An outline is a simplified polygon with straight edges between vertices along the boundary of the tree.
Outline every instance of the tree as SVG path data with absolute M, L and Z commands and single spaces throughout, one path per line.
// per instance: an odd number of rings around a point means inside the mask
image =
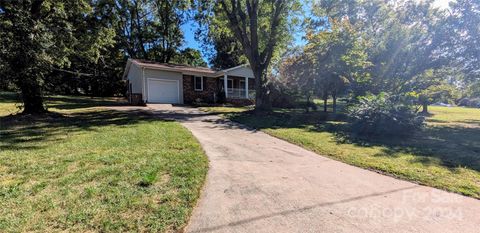
M 450 84 L 446 77 L 450 76 L 451 70 L 428 70 L 424 73 L 417 76 L 404 86 L 410 90 L 407 95 L 416 97 L 418 102 L 422 107 L 422 114 L 428 114 L 428 105 L 435 103 L 440 101 L 450 103 L 459 98 L 459 93 L 454 85 Z
M 61 69 L 70 65 L 69 56 L 75 53 L 93 55 L 92 59 L 99 59 L 95 55 L 104 48 L 110 45 L 113 34 L 112 30 L 105 28 L 96 28 L 82 38 L 75 38 L 74 33 L 77 28 L 77 22 L 83 19 L 87 21 L 91 17 L 92 9 L 88 2 L 84 0 L 75 1 L 59 0 L 25 0 L 21 2 L 6 0 L 0 0 L 0 31 L 2 35 L 0 41 L 3 47 L 0 52 L 1 60 L 6 62 L 9 68 L 8 78 L 19 88 L 23 102 L 24 113 L 35 114 L 46 112 L 43 102 L 43 89 L 45 78 L 55 69 Z M 90 46 L 82 46 L 83 40 L 91 42 Z
M 117 37 L 128 57 L 134 58 L 147 59 L 167 63 L 174 57 L 183 43 L 183 34 L 180 27 L 185 21 L 186 17 L 186 11 L 188 7 L 188 1 L 182 0 L 171 0 L 167 1 L 161 0 L 108 0 L 113 2 L 114 9 L 111 9 L 117 13 L 114 22 L 117 29 Z
M 200 51 L 195 49 L 189 48 L 185 48 L 187 49 L 182 50 L 174 56 L 173 61 L 174 63 L 190 65 L 191 66 L 203 67 L 207 67 L 207 64 L 203 59 Z
M 480 1 L 476 0 L 458 0 L 451 3 L 451 12 L 446 21 L 446 31 L 450 33 L 448 38 L 450 43 L 449 46 L 445 46 L 445 52 L 453 56 L 454 65 L 459 68 L 465 73 L 465 77 L 464 81 L 468 83 L 476 82 L 480 82 L 480 68 L 478 64 L 480 63 L 480 29 L 478 25 L 480 25 Z
M 315 31 L 317 22 L 312 22 L 311 26 L 306 38 L 308 42 L 304 51 L 312 61 L 312 71 L 315 75 L 316 87 L 319 91 L 318 92 L 324 101 L 324 111 L 327 111 L 327 99 L 331 95 L 333 99 L 333 112 L 337 111 L 337 97 L 342 94 L 346 94 L 348 88 L 355 83 L 360 83 L 368 81 L 369 75 L 366 70 L 371 64 L 368 60 L 368 54 L 366 53 L 367 45 L 361 36 L 350 23 L 348 19 L 338 20 L 329 19 L 328 24 L 328 28 L 322 28 L 319 32 Z
M 470 85 L 466 88 L 466 93 L 464 94 L 468 97 L 473 98 L 479 98 L 480 96 L 480 82 L 476 82 Z
M 439 85 L 433 85 L 423 90 L 419 93 L 418 101 L 422 106 L 422 113 L 424 114 L 428 114 L 428 105 L 439 101 L 443 101 L 450 102 L 450 100 L 454 100 L 458 96 L 456 88 L 454 86 L 447 84 L 441 84 Z
M 399 1 L 387 0 L 361 1 L 357 0 L 351 1 L 333 1 L 324 0 L 317 2 L 320 10 L 316 14 L 322 17 L 326 16 L 335 20 L 348 18 L 357 31 L 362 33 L 362 38 L 370 43 L 367 48 L 368 60 L 373 64 L 366 70 L 371 76 L 371 82 L 367 90 L 377 94 L 383 91 L 396 94 L 406 92 L 403 87 L 412 79 L 430 69 L 439 69 L 449 64 L 449 58 L 443 50 L 448 44 L 446 38 L 448 34 L 445 24 L 445 11 L 433 7 L 431 1 Z
M 226 69 L 248 63 L 248 61 L 243 52 L 242 46 L 235 36 L 229 28 L 227 17 L 222 13 L 222 9 L 220 5 L 216 5 L 213 10 L 214 17 L 212 17 L 205 23 L 201 23 L 196 35 L 196 39 L 202 41 L 204 50 L 209 58 L 209 61 L 213 68 Z
M 226 69 L 238 66 L 239 65 L 246 64 L 247 60 L 243 54 L 241 46 L 235 38 L 226 34 L 221 34 L 214 37 L 212 42 L 215 52 L 215 53 L 210 60 L 210 62 L 214 68 L 222 69 Z
M 222 0 L 216 1 L 200 1 L 198 5 L 202 7 L 200 12 L 204 12 L 204 15 L 210 15 L 207 9 L 212 9 L 212 6 L 218 3 L 221 10 L 217 11 L 227 19 L 229 28 L 235 37 L 242 46 L 243 53 L 247 58 L 253 71 L 255 78 L 255 87 L 256 93 L 255 110 L 267 110 L 271 108 L 268 96 L 267 78 L 269 66 L 279 46 L 279 44 L 285 43 L 287 38 L 291 38 L 290 31 L 295 16 L 293 12 L 300 10 L 300 6 L 297 1 L 279 0 L 232 0 L 230 1 Z
M 315 81 L 316 75 L 313 69 L 312 59 L 307 55 L 310 55 L 303 52 L 303 47 L 295 50 L 289 51 L 289 54 L 284 57 L 279 67 L 280 78 L 286 87 L 298 93 L 306 99 L 306 103 L 305 108 L 308 113 L 310 107 L 312 98 L 317 92 Z

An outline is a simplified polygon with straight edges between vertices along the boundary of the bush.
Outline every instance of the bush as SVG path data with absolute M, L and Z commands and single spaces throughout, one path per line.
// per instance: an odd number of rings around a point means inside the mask
M 418 115 L 413 105 L 410 104 L 396 98 L 392 98 L 384 93 L 377 95 L 371 95 L 359 97 L 358 102 L 349 108 L 348 112 L 353 120 L 352 127 L 353 132 L 362 135 L 372 136 L 377 135 L 404 136 L 408 135 L 420 129 L 424 126 L 424 117 Z
M 474 98 L 468 99 L 470 98 L 463 98 L 465 99 L 461 99 L 458 104 L 459 106 L 470 107 L 480 108 L 480 98 Z
M 222 90 L 217 93 L 217 98 L 216 103 L 221 104 L 227 103 L 226 102 L 226 95 L 224 91 Z
M 296 99 L 294 93 L 290 92 L 288 87 L 287 87 L 282 83 L 278 81 L 272 81 L 269 87 L 270 93 L 269 97 L 272 105 L 272 107 L 281 108 L 292 108 L 296 107 Z

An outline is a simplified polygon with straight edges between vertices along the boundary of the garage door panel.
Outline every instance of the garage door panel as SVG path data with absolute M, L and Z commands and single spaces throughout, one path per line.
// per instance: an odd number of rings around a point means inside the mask
M 179 104 L 179 82 L 176 80 L 148 79 L 148 102 L 155 103 L 162 103 Z

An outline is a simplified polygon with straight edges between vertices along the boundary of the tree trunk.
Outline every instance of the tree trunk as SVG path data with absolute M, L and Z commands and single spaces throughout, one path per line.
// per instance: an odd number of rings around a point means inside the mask
M 14 60 L 11 65 L 13 73 L 15 76 L 16 84 L 19 88 L 21 93 L 23 104 L 23 114 L 41 114 L 46 112 L 46 109 L 44 108 L 42 90 L 38 76 L 42 76 L 42 71 L 31 67 L 38 61 L 33 57 L 24 51 L 19 51 L 17 56 Z M 31 48 L 32 46 L 25 45 L 26 48 Z M 32 72 L 24 72 L 28 70 L 35 70 Z
M 44 107 L 44 103 L 40 85 L 39 85 L 37 80 L 25 80 L 20 83 L 21 94 L 24 106 L 23 113 L 26 114 L 41 114 L 46 112 L 46 109 Z
M 310 95 L 307 94 L 306 101 L 306 109 L 305 107 L 306 113 L 309 113 L 310 107 Z
M 254 68 L 252 67 L 255 77 L 255 89 L 256 93 L 255 100 L 255 112 L 260 113 L 258 112 L 269 111 L 271 110 L 271 104 L 269 98 L 267 87 L 264 84 L 266 77 L 265 71 L 257 67 Z
M 423 107 L 422 112 L 424 114 L 428 114 L 428 103 L 423 103 Z
M 336 113 L 337 111 L 337 99 L 336 94 L 335 92 L 332 96 L 333 100 L 333 113 Z
M 328 100 L 328 96 L 325 95 L 323 98 L 324 102 L 324 112 L 327 112 L 328 111 L 327 106 L 328 108 L 328 102 L 327 104 Z

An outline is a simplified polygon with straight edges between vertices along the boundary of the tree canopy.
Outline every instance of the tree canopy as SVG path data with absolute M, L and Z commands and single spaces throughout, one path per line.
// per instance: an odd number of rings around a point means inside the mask
M 180 27 L 186 20 L 190 1 L 132 0 L 83 0 L 79 1 L 27 0 L 18 1 L 2 0 L 0 4 L 0 41 L 2 46 L 0 50 L 0 73 L 2 80 L 0 84 L 6 88 L 18 88 L 23 100 L 25 113 L 40 113 L 45 111 L 42 98 L 45 92 L 68 94 L 84 94 L 104 96 L 122 95 L 125 89 L 120 79 L 127 58 L 147 59 L 162 62 L 176 62 L 199 66 L 206 66 L 199 51 L 186 48 L 182 50 L 183 34 Z
M 2 47 L 0 54 L 1 60 L 8 65 L 8 72 L 6 76 L 21 90 L 25 113 L 35 113 L 44 112 L 42 89 L 46 77 L 54 70 L 70 66 L 72 56 L 93 61 L 98 60 L 100 51 L 106 49 L 112 42 L 114 32 L 110 29 L 101 25 L 92 13 L 95 6 L 84 0 L 76 1 L 50 0 L 26 0 L 19 3 L 15 1 L 1 0 L 0 5 L 0 40 Z M 89 33 L 78 33 L 84 30 Z
M 284 66 L 305 64 L 300 72 L 295 67 L 290 75 L 281 74 L 286 77 L 296 76 L 298 80 L 311 77 L 316 83 L 316 87 L 308 86 L 320 97 L 325 99 L 329 96 L 336 98 L 336 92 L 341 90 L 343 95 L 355 97 L 369 93 L 378 94 L 384 92 L 394 95 L 408 95 L 414 93 L 419 104 L 432 103 L 434 99 L 448 101 L 437 96 L 447 96 L 458 101 L 459 93 L 452 94 L 452 89 L 473 90 L 478 82 L 478 62 L 480 58 L 478 37 L 479 1 L 458 1 L 451 4 L 451 8 L 441 9 L 434 6 L 432 1 L 385 1 L 381 0 L 369 1 L 337 1 L 321 0 L 313 3 L 310 16 L 306 20 L 305 27 L 307 44 L 303 46 L 301 54 L 296 53 L 294 57 L 284 60 Z M 468 95 L 472 92 L 465 91 L 463 95 Z

